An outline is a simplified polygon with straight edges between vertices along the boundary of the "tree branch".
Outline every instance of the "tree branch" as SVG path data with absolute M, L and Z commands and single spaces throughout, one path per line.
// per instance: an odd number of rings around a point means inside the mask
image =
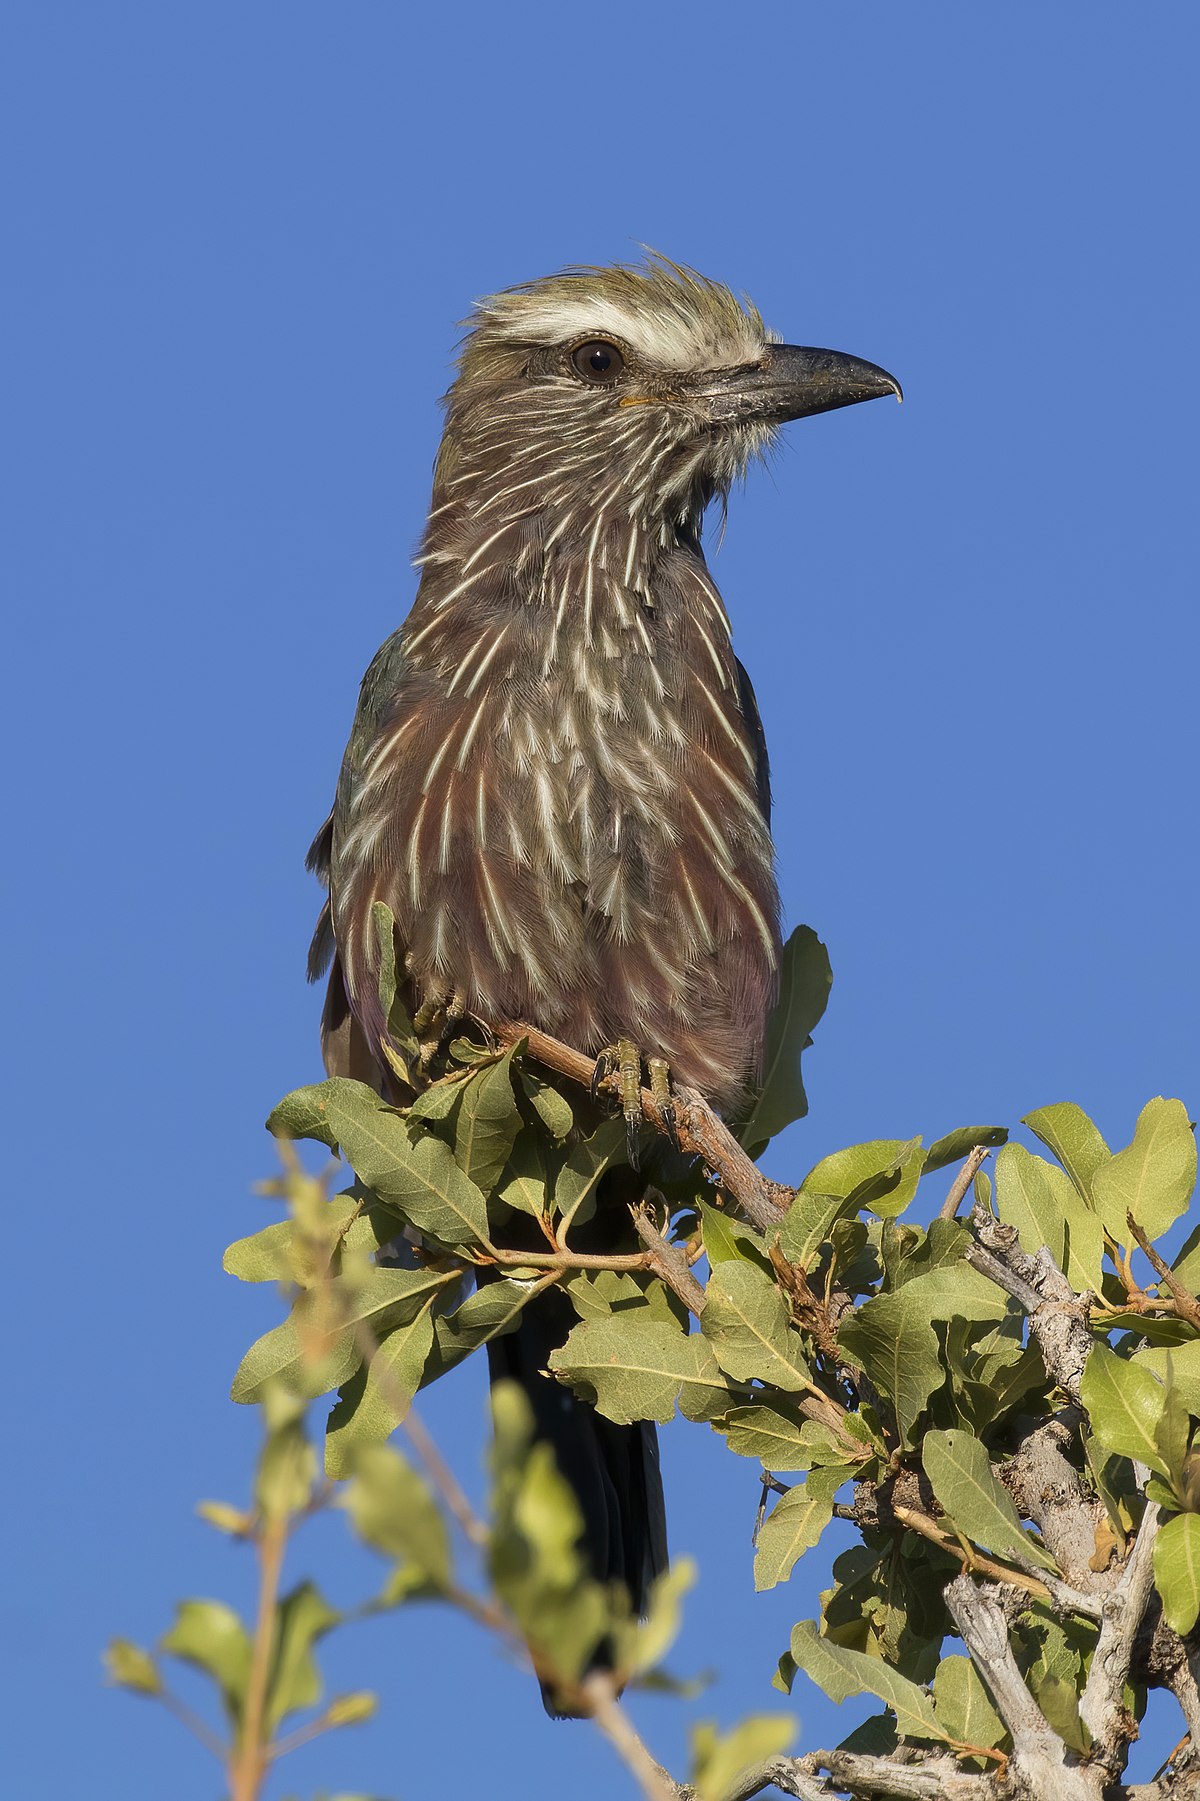
M 1075 1292 L 1044 1246 L 1035 1259 L 1021 1249 L 1014 1229 L 998 1222 L 986 1208 L 976 1205 L 969 1220 L 976 1241 L 965 1253 L 968 1262 L 1016 1299 L 1025 1310 L 1048 1372 L 1078 1405 L 1080 1401 L 1079 1385 L 1092 1342 L 1087 1323 L 1087 1304 Z
M 626 1713 L 619 1704 L 617 1690 L 610 1672 L 596 1671 L 585 1679 L 581 1686 L 590 1717 L 608 1740 L 637 1781 L 647 1801 L 679 1801 L 680 1788 L 663 1768 L 657 1764 Z
M 258 1607 L 238 1743 L 229 1771 L 231 1801 L 256 1801 L 270 1760 L 266 1734 L 267 1693 L 276 1626 L 279 1590 L 289 1533 L 288 1515 L 283 1514 L 265 1519 L 256 1540 L 260 1569 Z
M 940 1755 L 920 1763 L 900 1764 L 889 1758 L 869 1756 L 840 1750 L 818 1752 L 794 1761 L 804 1771 L 824 1768 L 836 1789 L 849 1790 L 857 1797 L 895 1798 L 899 1801 L 994 1801 L 997 1792 L 992 1776 L 964 1773 L 951 1758 Z M 818 1795 L 832 1799 L 829 1789 L 823 1785 Z
M 939 1211 L 939 1219 L 954 1219 L 963 1200 L 971 1186 L 978 1171 L 989 1154 L 988 1147 L 979 1145 L 972 1148 L 955 1178 Z
M 1122 1696 L 1129 1672 L 1135 1639 L 1147 1607 L 1153 1583 L 1152 1555 L 1159 1524 L 1159 1509 L 1156 1503 L 1148 1502 L 1123 1573 L 1115 1589 L 1105 1599 L 1100 1632 L 1086 1684 L 1080 1700 L 1080 1716 L 1092 1736 L 1094 1754 L 1102 1759 L 1114 1775 L 1120 1771 L 1127 1734 Z
M 1034 1796 L 1056 1797 L 1056 1801 L 1096 1801 L 1097 1790 L 1078 1767 L 1069 1763 L 1066 1746 L 1038 1708 L 1018 1668 L 1009 1640 L 1006 1618 L 998 1602 L 964 1575 L 954 1579 L 943 1592 L 956 1626 L 1012 1737 L 1013 1747 L 1010 1769 Z
M 674 1292 L 696 1317 L 700 1317 L 705 1301 L 705 1291 L 688 1266 L 686 1257 L 679 1247 L 670 1245 L 660 1234 L 648 1207 L 644 1204 L 630 1209 L 637 1234 L 647 1247 L 647 1260 L 649 1265 Z
M 719 1176 L 724 1190 L 759 1230 L 765 1232 L 777 1226 L 794 1193 L 768 1181 L 697 1091 L 679 1086 L 674 1092 L 674 1132 L 680 1148 L 685 1154 L 698 1156 Z M 552 1070 L 590 1089 L 596 1061 L 524 1022 L 508 1022 L 493 1028 L 497 1040 L 508 1048 L 525 1038 L 531 1058 Z M 669 1129 L 658 1103 L 648 1089 L 639 1090 L 643 1116 L 662 1133 Z
M 1160 1280 L 1167 1288 L 1175 1305 L 1176 1315 L 1185 1320 L 1200 1332 L 1200 1302 L 1177 1278 L 1149 1240 L 1130 1212 L 1126 1217 L 1128 1226 L 1136 1242 L 1148 1259 Z

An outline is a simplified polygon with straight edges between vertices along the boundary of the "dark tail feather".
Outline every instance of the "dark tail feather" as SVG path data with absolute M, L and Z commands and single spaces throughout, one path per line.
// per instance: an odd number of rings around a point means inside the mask
M 654 1580 L 668 1565 L 665 1507 L 655 1426 L 650 1421 L 618 1426 L 544 1372 L 551 1352 L 562 1344 L 577 1319 L 567 1298 L 552 1288 L 525 1308 L 517 1331 L 488 1343 L 491 1381 L 516 1380 L 531 1403 L 536 1438 L 552 1445 L 560 1470 L 577 1497 L 584 1522 L 582 1548 L 592 1575 L 601 1582 L 622 1581 L 629 1591 L 633 1608 L 644 1614 Z M 563 1712 L 543 1684 L 543 1698 L 548 1712 L 557 1716 Z M 601 1646 L 593 1667 L 608 1668 Z

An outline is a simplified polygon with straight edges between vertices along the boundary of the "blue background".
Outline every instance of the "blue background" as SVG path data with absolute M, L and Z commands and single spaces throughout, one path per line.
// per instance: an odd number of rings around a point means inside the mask
M 772 742 L 785 907 L 828 939 L 837 981 L 808 1069 L 812 1115 L 772 1151 L 772 1171 L 796 1178 L 825 1151 L 867 1137 L 941 1131 L 1075 1097 L 1119 1144 L 1152 1093 L 1198 1101 L 1193 536 L 1181 529 L 1194 484 L 1196 246 L 1189 210 L 1197 15 L 1188 7 L 907 4 L 450 8 L 435 16 L 397 5 L 8 2 L 0 51 L 0 165 L 5 171 L 4 488 L 6 536 L 9 1110 L 7 1547 L 15 1553 L 6 1771 L 15 1794 L 213 1797 L 217 1773 L 170 1719 L 100 1685 L 99 1650 L 112 1632 L 153 1640 L 183 1593 L 250 1597 L 249 1559 L 192 1517 L 199 1496 L 244 1496 L 256 1421 L 226 1401 L 227 1377 L 276 1302 L 221 1275 L 223 1245 L 273 1216 L 249 1185 L 273 1166 L 261 1119 L 282 1092 L 317 1075 L 317 998 L 302 978 L 317 893 L 300 862 L 327 805 L 363 667 L 406 610 L 456 328 L 475 296 L 570 262 L 631 258 L 643 241 L 749 292 L 786 338 L 852 350 L 896 371 L 909 398 L 793 425 L 770 471 L 753 473 L 714 563 Z M 632 1790 L 594 1734 L 544 1722 L 533 1684 L 475 1631 L 428 1608 L 340 1635 L 326 1659 L 333 1687 L 377 1686 L 381 1718 L 298 1755 L 273 1793 L 349 1787 L 417 1801 L 475 1763 L 490 1792 L 588 1800 Z M 826 1550 L 769 1597 L 750 1592 L 754 1472 L 700 1429 L 664 1433 L 674 1546 L 702 1566 L 674 1665 L 720 1671 L 699 1703 L 633 1702 L 653 1749 L 681 1771 L 683 1719 L 787 1705 L 766 1686 L 793 1619 L 814 1613 Z M 459 1469 L 476 1486 L 486 1425 L 481 1371 L 469 1366 L 424 1411 Z M 337 1520 L 311 1528 L 292 1561 L 349 1602 L 376 1574 Z M 796 1697 L 804 1746 L 830 1741 L 853 1722 L 806 1686 Z M 1144 1776 L 1179 1734 L 1164 1706 L 1137 1755 Z

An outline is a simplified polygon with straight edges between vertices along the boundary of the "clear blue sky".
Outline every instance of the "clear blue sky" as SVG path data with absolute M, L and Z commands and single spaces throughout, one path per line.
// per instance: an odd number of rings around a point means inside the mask
M 327 806 L 363 666 L 406 611 L 456 326 L 477 294 L 573 262 L 628 258 L 643 241 L 748 291 L 786 338 L 858 352 L 898 373 L 909 398 L 796 424 L 770 470 L 754 473 L 713 559 L 772 742 L 785 908 L 828 939 L 837 981 L 808 1071 L 813 1114 L 775 1149 L 773 1170 L 796 1177 L 826 1151 L 866 1137 L 939 1132 L 1075 1097 L 1122 1143 L 1144 1099 L 1161 1091 L 1199 1104 L 1195 732 L 1196 235 L 1191 221 L 1196 13 L 1187 5 L 610 5 L 589 12 L 525 0 L 439 12 L 390 4 L 9 0 L 0 45 L 0 159 L 5 185 L 3 419 L 7 638 L 9 1165 L 6 1546 L 15 1553 L 5 1765 L 13 1794 L 211 1801 L 215 1774 L 170 1720 L 100 1686 L 98 1652 L 110 1632 L 152 1640 L 179 1594 L 246 1595 L 247 1561 L 191 1516 L 197 1497 L 243 1495 L 254 1420 L 226 1402 L 228 1375 L 273 1304 L 220 1274 L 222 1246 L 271 1217 L 249 1185 L 272 1166 L 261 1119 L 282 1092 L 317 1075 L 317 998 L 302 978 L 316 895 L 301 858 Z M 586 1729 L 546 1724 L 533 1686 L 476 1635 L 428 1611 L 346 1635 L 329 1662 L 335 1684 L 381 1689 L 381 1719 L 295 1759 L 276 1793 L 346 1787 L 417 1801 L 445 1792 L 433 1738 L 485 1772 L 489 1792 L 593 1801 L 626 1791 Z M 777 1704 L 766 1683 L 792 1620 L 812 1613 L 828 1562 L 815 1552 L 787 1590 L 752 1596 L 749 1539 L 758 1486 L 713 1435 L 679 1424 L 664 1435 L 673 1543 L 702 1564 L 675 1666 L 721 1671 L 694 1717 Z M 482 1373 L 470 1368 L 435 1396 L 427 1417 L 473 1482 L 485 1434 Z M 369 1580 L 335 1528 L 317 1528 L 299 1550 L 343 1601 Z M 679 1766 L 683 1707 L 649 1699 L 635 1709 L 654 1747 Z M 806 1744 L 848 1726 L 809 1689 L 797 1699 Z

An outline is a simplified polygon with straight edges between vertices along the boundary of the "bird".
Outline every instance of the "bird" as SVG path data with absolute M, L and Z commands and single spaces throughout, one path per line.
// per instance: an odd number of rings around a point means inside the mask
M 308 858 L 328 891 L 309 955 L 310 980 L 330 971 L 321 1031 L 326 1070 L 386 1087 L 392 1078 L 371 909 L 386 902 L 417 1025 L 433 1021 L 528 1022 L 617 1072 L 632 1134 L 643 1065 L 668 1108 L 672 1082 L 698 1090 L 716 1112 L 731 1115 L 754 1090 L 779 975 L 781 940 L 765 738 L 750 679 L 733 650 L 729 616 L 703 556 L 701 523 L 787 421 L 902 392 L 894 376 L 857 356 L 781 342 L 748 300 L 690 268 L 650 253 L 643 264 L 573 267 L 476 302 L 448 396 L 412 610 L 367 668 L 331 811 Z M 580 1503 L 589 1573 L 624 1582 L 639 1613 L 667 1562 L 665 1508 L 654 1424 L 614 1425 L 545 1374 L 548 1356 L 575 1321 L 567 1298 L 552 1288 L 523 1313 L 519 1330 L 489 1345 L 493 1380 L 516 1378 Z M 597 1208 L 598 1243 L 626 1229 L 637 1168 L 621 1168 Z

